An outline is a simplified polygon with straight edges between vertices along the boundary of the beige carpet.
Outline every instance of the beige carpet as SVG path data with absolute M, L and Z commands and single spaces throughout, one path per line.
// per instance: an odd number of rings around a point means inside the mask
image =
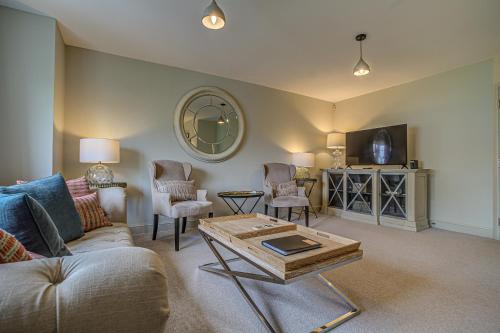
M 473 236 L 433 229 L 415 233 L 323 216 L 310 220 L 313 227 L 361 241 L 365 256 L 362 260 L 325 274 L 327 278 L 343 291 L 362 308 L 363 313 L 333 331 L 338 332 L 500 332 L 500 242 Z M 265 332 L 265 329 L 246 303 L 230 279 L 197 269 L 198 265 L 216 260 L 195 229 L 191 228 L 181 238 L 181 252 L 175 253 L 171 225 L 161 225 L 157 241 L 151 241 L 151 232 L 142 233 L 142 228 L 134 229 L 136 245 L 152 249 L 161 255 L 167 267 L 169 283 L 169 298 L 171 309 L 167 332 Z M 274 326 L 284 332 L 307 332 L 311 329 L 327 322 L 347 310 L 316 277 L 285 286 L 245 280 L 241 281 Z M 246 264 L 235 263 L 232 268 L 247 268 Z

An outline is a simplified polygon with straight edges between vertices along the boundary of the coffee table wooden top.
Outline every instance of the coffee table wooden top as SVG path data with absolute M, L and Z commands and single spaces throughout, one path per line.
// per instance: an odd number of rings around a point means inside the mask
M 260 214 L 248 214 L 219 217 L 208 219 L 201 219 L 199 229 L 244 257 L 262 267 L 271 273 L 284 280 L 292 279 L 305 274 L 319 271 L 342 262 L 355 260 L 362 258 L 362 250 L 359 250 L 360 242 L 325 232 L 306 227 Z M 264 240 L 298 234 L 314 240 L 322 244 L 320 248 L 291 255 L 285 256 L 265 247 L 260 243 Z

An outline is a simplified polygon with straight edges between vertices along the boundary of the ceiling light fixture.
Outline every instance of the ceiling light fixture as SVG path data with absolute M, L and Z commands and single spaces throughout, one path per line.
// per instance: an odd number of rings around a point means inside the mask
M 366 39 L 366 34 L 358 34 L 355 38 L 356 41 L 359 41 L 360 47 L 360 59 L 356 65 L 353 70 L 353 74 L 356 76 L 362 76 L 366 75 L 370 73 L 370 68 L 368 64 L 363 60 L 362 45 L 362 41 Z
M 202 24 L 207 28 L 212 30 L 216 30 L 221 29 L 224 27 L 226 19 L 224 13 L 221 9 L 217 4 L 215 0 L 212 0 L 208 7 L 204 11 L 202 19 Z

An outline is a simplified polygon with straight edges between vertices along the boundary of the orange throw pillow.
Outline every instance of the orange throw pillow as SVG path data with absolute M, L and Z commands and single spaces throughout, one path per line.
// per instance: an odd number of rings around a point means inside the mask
M 0 264 L 7 263 L 11 263 L 23 261 L 32 260 L 32 256 L 30 254 L 25 248 L 15 237 L 4 230 L 0 228 Z
M 112 224 L 99 204 L 96 192 L 90 194 L 77 197 L 73 197 L 76 209 L 80 216 L 85 233 L 86 232 L 102 227 L 108 226 L 112 226 Z

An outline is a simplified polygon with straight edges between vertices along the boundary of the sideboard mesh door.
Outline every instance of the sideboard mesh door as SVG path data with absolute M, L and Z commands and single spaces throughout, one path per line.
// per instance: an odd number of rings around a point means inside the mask
M 343 173 L 334 173 L 328 172 L 329 184 L 329 202 L 328 206 L 340 209 L 344 209 L 344 199 L 343 195 L 344 191 L 343 187 L 344 185 L 344 180 Z
M 346 196 L 347 198 L 347 210 L 353 212 L 371 215 L 375 215 L 374 214 L 372 206 L 373 186 L 373 178 L 372 174 L 352 174 L 348 173 L 347 176 L 346 186 L 347 190 Z
M 380 180 L 381 198 L 381 209 L 380 214 L 386 216 L 406 219 L 407 217 L 406 199 L 407 195 L 406 186 L 406 174 L 381 174 Z

